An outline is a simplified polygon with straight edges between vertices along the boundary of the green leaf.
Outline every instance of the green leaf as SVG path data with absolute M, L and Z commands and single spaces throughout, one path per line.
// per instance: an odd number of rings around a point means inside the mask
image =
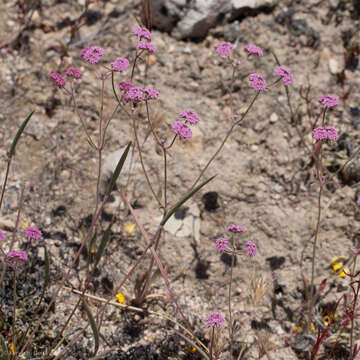
M 45 272 L 44 283 L 44 287 L 48 286 L 50 279 L 50 260 L 48 252 L 46 246 L 44 246 L 45 256 Z
M 276 55 L 274 51 L 271 51 L 272 54 L 278 66 L 281 66 L 280 62 Z
M 97 228 L 95 228 L 95 231 L 94 231 L 92 236 L 90 240 L 89 249 L 90 257 L 93 253 L 94 255 L 96 251 L 95 247 L 96 247 L 97 232 Z
M 157 196 L 160 201 L 161 201 L 162 197 L 162 186 L 160 185 L 157 192 Z
M 0 335 L 0 340 L 2 351 L 3 360 L 10 360 L 10 359 L 7 347 L 2 335 Z
M 96 323 L 90 309 L 87 304 L 86 301 L 83 301 L 83 307 L 86 313 L 91 327 L 93 332 L 95 343 L 95 347 L 93 356 L 95 356 L 98 350 L 99 346 L 99 333 L 97 328 Z
M 111 180 L 107 193 L 109 196 L 112 191 L 119 176 L 126 159 L 129 151 L 132 144 L 132 142 L 130 141 L 127 146 L 120 159 L 117 165 Z
M 103 236 L 97 251 L 96 256 L 96 266 L 99 262 L 100 261 L 106 246 L 110 238 L 111 228 L 114 222 L 114 217 L 111 223 L 110 223 L 105 232 Z
M 16 134 L 12 142 L 9 154 L 10 158 L 11 157 L 15 154 L 15 149 L 19 139 L 25 128 L 27 124 L 32 116 L 34 112 L 33 110 L 26 118 L 21 125 Z
M 216 175 L 215 175 L 210 178 L 186 194 L 175 204 L 173 208 L 169 210 L 169 211 L 161 222 L 161 225 L 164 226 L 169 219 L 176 211 L 178 209 L 189 199 L 196 193 L 204 186 L 216 177 Z

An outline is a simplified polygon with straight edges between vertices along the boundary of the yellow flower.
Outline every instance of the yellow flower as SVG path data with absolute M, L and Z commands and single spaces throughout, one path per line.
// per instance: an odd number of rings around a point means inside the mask
M 330 263 L 333 269 L 335 276 L 336 274 L 338 278 L 342 278 L 345 277 L 345 272 L 348 273 L 349 273 L 349 269 L 346 267 L 344 267 L 344 263 L 347 261 L 346 257 L 342 256 L 337 256 L 333 258 Z M 339 270 L 342 269 L 342 270 L 339 274 L 338 270 Z
M 303 330 L 301 326 L 296 326 L 294 330 L 296 332 L 297 332 L 301 333 Z
M 29 223 L 28 222 L 24 222 L 23 224 L 23 228 L 26 229 L 29 225 Z
M 120 293 L 116 294 L 116 297 L 119 303 L 121 304 L 125 301 L 125 297 L 123 293 Z
M 11 351 L 14 355 L 15 353 L 14 343 L 11 343 L 10 348 Z
M 196 347 L 192 346 L 194 347 L 191 347 L 185 350 L 185 353 L 194 353 L 196 351 Z
M 133 233 L 134 229 L 135 231 L 136 223 L 130 223 L 132 224 L 128 224 L 125 228 L 125 231 L 129 233 L 129 234 Z

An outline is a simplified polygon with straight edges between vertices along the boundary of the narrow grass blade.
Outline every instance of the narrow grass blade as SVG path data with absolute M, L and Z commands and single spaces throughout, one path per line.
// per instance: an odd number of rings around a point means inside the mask
M 46 246 L 44 246 L 45 260 L 45 272 L 44 283 L 44 287 L 45 289 L 48 285 L 50 281 L 50 259 Z
M 95 356 L 99 348 L 99 334 L 96 323 L 90 309 L 86 303 L 86 301 L 83 301 L 83 307 L 86 313 L 91 327 L 93 332 L 95 343 L 95 347 L 93 356 Z
M 2 352 L 3 360 L 10 360 L 10 359 L 7 347 L 2 335 L 0 335 L 0 340 Z
M 101 241 L 97 251 L 95 259 L 96 259 L 96 266 L 99 262 L 104 252 L 106 246 L 110 238 L 111 229 L 114 222 L 114 219 L 109 225 L 104 233 L 104 234 Z
M 108 194 L 109 196 L 112 191 L 119 176 L 126 159 L 129 151 L 132 144 L 132 142 L 129 142 L 118 163 L 115 170 L 110 183 L 107 194 Z
M 176 211 L 178 209 L 188 200 L 204 186 L 208 183 L 215 178 L 216 175 L 215 175 L 210 178 L 195 188 L 185 195 L 175 204 L 173 208 L 169 210 L 169 211 L 164 218 L 161 223 L 162 226 L 166 224 L 166 223 L 169 219 Z
M 21 125 L 16 134 L 12 142 L 9 154 L 10 157 L 12 157 L 15 153 L 16 146 L 20 137 L 24 130 L 27 124 L 32 116 L 34 112 L 33 110 L 26 118 Z

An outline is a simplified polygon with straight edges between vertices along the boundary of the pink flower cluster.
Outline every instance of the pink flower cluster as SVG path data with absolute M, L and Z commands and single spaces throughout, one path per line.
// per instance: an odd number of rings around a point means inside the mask
M 216 251 L 221 252 L 228 250 L 228 240 L 225 238 L 221 237 L 217 239 L 215 243 L 215 247 Z M 247 246 L 246 248 L 247 252 L 250 256 L 254 256 L 258 253 L 258 249 L 256 243 L 252 241 L 247 241 Z M 234 224 L 230 224 L 227 228 L 228 231 L 234 233 L 241 233 L 245 231 L 245 228 L 242 226 Z
M 66 78 L 61 75 L 62 74 L 52 72 L 52 73 L 49 74 L 49 76 L 53 83 L 54 87 L 63 88 L 65 86 L 66 82 Z
M 83 59 L 87 62 L 92 64 L 97 63 L 98 63 L 100 59 L 105 53 L 104 49 L 100 47 L 96 46 L 90 46 L 82 50 L 81 51 L 81 55 Z
M 247 241 L 247 251 L 248 255 L 253 256 L 254 256 L 258 253 L 258 249 L 256 243 L 252 241 Z
M 294 80 L 293 76 L 290 70 L 287 68 L 283 66 L 276 67 L 275 74 L 281 77 L 284 84 L 284 85 L 288 86 L 292 84 Z
M 335 141 L 338 140 L 339 136 L 337 131 L 335 128 L 331 127 L 316 127 L 312 132 L 313 137 L 317 140 L 322 140 L 327 139 Z
M 228 247 L 228 240 L 226 238 L 220 237 L 222 238 L 218 238 L 215 243 L 215 247 L 216 251 L 221 252 L 225 251 Z
M 190 127 L 187 123 L 187 122 L 191 124 L 196 124 L 198 123 L 200 119 L 197 113 L 191 110 L 185 110 L 180 113 L 180 117 L 186 120 L 184 121 L 186 122 L 180 121 L 176 121 L 172 126 L 173 131 L 182 139 L 188 140 L 187 139 L 191 138 L 192 134 L 192 131 Z
M 148 29 L 139 27 L 134 29 L 133 32 L 138 38 L 139 40 L 136 46 L 138 50 L 139 49 L 142 50 L 146 50 L 152 53 L 156 51 L 156 47 L 150 42 L 152 38 L 151 32 Z M 140 39 L 144 39 L 143 38 L 148 40 L 149 41 L 144 41 Z
M 33 239 L 37 240 L 41 238 L 42 236 L 42 232 L 36 228 L 31 226 L 27 226 L 25 230 L 25 236 L 29 239 Z
M 137 103 L 143 101 L 151 100 L 156 99 L 159 95 L 159 91 L 155 88 L 143 88 L 138 86 L 134 86 L 131 82 L 121 82 L 119 85 L 120 90 L 124 91 L 123 98 L 126 102 L 130 102 Z
M 242 226 L 234 224 L 230 224 L 229 226 L 228 224 L 227 230 L 230 232 L 237 233 L 241 233 L 245 231 L 245 228 Z
M 254 74 L 250 74 L 249 77 L 251 85 L 252 88 L 257 91 L 263 91 L 267 89 L 267 85 L 265 80 L 262 76 L 261 74 L 257 73 L 252 73 Z
M 212 312 L 206 317 L 205 321 L 207 324 L 209 326 L 214 328 L 215 327 L 223 327 L 225 324 L 225 319 L 220 313 L 216 312 Z
M 190 127 L 185 123 L 181 121 L 176 121 L 172 126 L 172 128 L 175 134 L 179 135 L 180 138 L 186 140 L 190 139 L 192 135 L 192 131 Z
M 194 124 L 198 123 L 200 119 L 197 113 L 191 110 L 185 110 L 180 113 L 180 116 L 186 120 L 188 122 L 192 124 Z
M 221 42 L 217 45 L 216 52 L 221 56 L 228 56 L 231 54 L 233 47 L 233 46 L 231 43 L 227 42 Z
M 11 250 L 6 256 L 5 260 L 7 265 L 11 267 L 12 267 L 15 271 L 17 267 L 22 265 L 28 260 L 28 256 L 26 252 L 23 251 Z
M 75 79 L 80 79 L 82 76 L 82 72 L 72 67 L 69 67 L 66 71 L 66 75 L 70 77 L 73 77 Z
M 156 51 L 156 47 L 151 43 L 146 41 L 139 41 L 137 44 L 137 48 L 142 50 L 146 50 L 152 53 Z
M 112 70 L 115 71 L 121 72 L 126 70 L 130 65 L 130 63 L 128 59 L 120 57 L 117 57 L 113 63 L 111 63 Z
M 260 57 L 261 56 L 263 56 L 263 52 L 261 48 L 253 44 L 249 44 L 249 45 L 244 46 L 244 50 L 250 54 L 248 55 L 256 55 Z
M 134 35 L 138 36 L 139 39 L 144 38 L 148 39 L 150 42 L 152 38 L 151 32 L 148 29 L 139 27 L 134 29 L 133 32 Z
M 333 107 L 339 104 L 339 99 L 331 95 L 325 95 L 320 97 L 319 96 L 318 101 L 319 103 L 328 108 Z
M 0 232 L 0 241 L 2 241 L 5 237 L 3 232 L 2 231 L 1 229 Z

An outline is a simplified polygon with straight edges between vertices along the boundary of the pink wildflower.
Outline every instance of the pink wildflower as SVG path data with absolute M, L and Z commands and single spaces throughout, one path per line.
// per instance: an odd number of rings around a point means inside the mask
M 159 95 L 159 91 L 155 88 L 145 88 L 143 89 L 146 97 L 146 99 L 150 100 L 152 99 L 156 99 Z
M 221 56 L 228 56 L 231 54 L 233 47 L 233 46 L 231 43 L 227 42 L 221 42 L 217 45 L 216 52 Z
M 144 28 L 136 28 L 133 30 L 133 34 L 135 34 L 140 40 L 143 37 L 149 40 L 153 39 L 152 38 L 152 35 L 150 31 L 148 29 Z
M 156 51 L 156 47 L 151 43 L 144 41 L 140 41 L 137 43 L 137 47 L 138 49 L 147 50 L 152 53 Z
M 127 90 L 124 95 L 124 99 L 127 101 L 140 102 L 142 99 L 143 92 L 143 88 L 142 88 L 138 86 L 134 86 Z
M 356 248 L 352 249 L 352 252 L 356 255 L 360 253 L 360 248 Z
M 230 224 L 227 228 L 228 231 L 230 232 L 237 233 L 241 233 L 245 231 L 245 228 L 242 226 L 241 226 L 234 224 Z
M 130 63 L 128 59 L 120 57 L 119 57 L 112 63 L 111 64 L 112 70 L 120 72 L 126 70 L 130 65 Z
M 3 232 L 2 231 L 1 229 L 0 232 L 0 241 L 4 239 L 5 237 Z
M 190 127 L 185 123 L 181 121 L 176 121 L 172 126 L 173 131 L 180 136 L 180 138 L 187 140 L 187 139 L 191 138 L 192 134 L 192 131 Z
M 325 130 L 327 133 L 327 138 L 331 140 L 335 140 L 334 141 L 338 140 L 339 136 L 337 130 L 335 128 L 331 127 L 326 127 Z
M 81 51 L 81 55 L 85 61 L 90 63 L 92 64 L 97 63 L 104 54 L 105 52 L 103 48 L 96 46 L 89 46 Z
M 360 207 L 360 197 L 358 197 L 357 201 L 357 205 L 359 205 Z
M 211 313 L 207 316 L 205 322 L 206 320 L 207 325 L 211 327 L 223 327 L 225 324 L 225 319 L 221 314 L 217 312 L 212 312 L 214 313 Z
M 198 123 L 200 119 L 197 113 L 191 110 L 185 110 L 180 113 L 180 116 L 188 121 L 189 123 L 194 124 Z
M 327 138 L 328 136 L 328 134 L 325 128 L 321 127 L 316 127 L 312 132 L 313 137 L 317 140 L 322 140 Z
M 331 95 L 325 95 L 318 98 L 318 102 L 328 108 L 333 107 L 339 104 L 339 99 Z
M 12 267 L 15 271 L 17 267 L 23 265 L 28 259 L 26 252 L 22 251 L 11 250 L 6 256 L 5 260 L 7 265 L 11 267 Z
M 120 82 L 119 84 L 119 88 L 122 90 L 127 91 L 133 87 L 133 84 L 130 82 Z
M 262 91 L 266 90 L 267 85 L 265 80 L 260 73 L 254 73 L 249 75 L 250 83 L 251 81 L 251 86 L 254 90 L 258 91 Z
M 252 241 L 247 241 L 247 252 L 250 256 L 254 256 L 258 253 L 258 249 L 256 243 Z
M 66 82 L 66 78 L 61 75 L 62 74 L 52 72 L 52 73 L 49 74 L 49 76 L 53 82 L 53 85 L 56 87 L 61 88 L 65 86 Z
M 218 252 L 222 252 L 227 249 L 228 241 L 226 238 L 218 238 L 215 243 L 215 248 Z
M 41 238 L 42 236 L 42 232 L 36 228 L 31 226 L 27 226 L 25 230 L 25 236 L 30 239 L 34 239 L 37 240 Z
M 66 71 L 66 75 L 70 77 L 72 77 L 76 79 L 80 79 L 82 76 L 82 72 L 72 67 L 69 67 Z
M 251 44 L 244 46 L 244 50 L 246 51 L 251 55 L 263 56 L 263 52 L 261 48 L 255 45 Z
M 275 74 L 281 77 L 284 84 L 284 85 L 288 86 L 292 84 L 294 80 L 293 76 L 290 70 L 287 68 L 283 66 L 276 67 Z

